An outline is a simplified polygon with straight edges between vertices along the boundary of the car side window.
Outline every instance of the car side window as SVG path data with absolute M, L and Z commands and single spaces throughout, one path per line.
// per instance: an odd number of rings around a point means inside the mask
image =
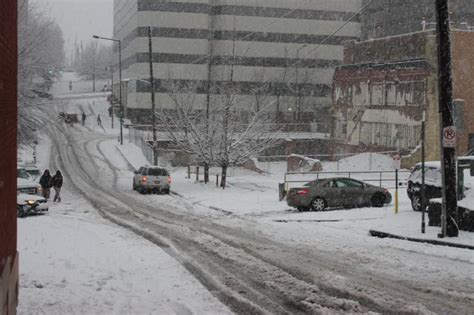
M 355 180 L 349 179 L 346 180 L 348 186 L 351 187 L 353 187 L 358 188 L 363 187 L 363 183 Z
M 335 187 L 342 188 L 347 187 L 346 182 L 345 184 L 344 180 L 336 180 L 335 183 Z
M 345 187 L 352 188 L 358 188 L 363 187 L 363 183 L 350 179 L 338 179 L 337 182 L 337 187 L 342 188 L 347 188 Z
M 327 188 L 331 188 L 336 187 L 335 183 L 336 182 L 332 180 L 323 185 L 323 187 Z

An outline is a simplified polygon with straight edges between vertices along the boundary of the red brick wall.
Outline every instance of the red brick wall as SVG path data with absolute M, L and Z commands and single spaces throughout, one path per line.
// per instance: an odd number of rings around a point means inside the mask
M 5 266 L 7 257 L 15 258 L 16 252 L 16 236 L 17 232 L 16 219 L 16 156 L 17 146 L 16 142 L 17 128 L 17 0 L 1 0 L 0 3 L 0 278 Z M 1 308 L 5 305 L 0 305 L 0 312 Z

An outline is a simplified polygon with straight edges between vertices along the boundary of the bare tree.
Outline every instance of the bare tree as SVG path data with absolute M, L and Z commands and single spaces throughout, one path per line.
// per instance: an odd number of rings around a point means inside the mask
M 232 52 L 226 58 L 229 62 L 227 80 L 220 82 L 211 81 L 210 76 L 204 87 L 198 84 L 186 83 L 178 84 L 172 79 L 161 85 L 168 91 L 172 104 L 169 111 L 162 110 L 158 116 L 166 127 L 172 141 L 184 151 L 194 155 L 199 163 L 206 165 L 217 165 L 221 167 L 221 187 L 226 188 L 228 166 L 240 165 L 255 157 L 276 143 L 275 132 L 268 109 L 272 104 L 264 94 L 268 93 L 269 83 L 265 83 L 252 91 L 246 96 L 242 96 L 234 79 L 235 66 L 239 57 L 236 56 L 236 37 L 232 38 Z M 198 91 L 207 88 L 208 96 L 205 111 L 197 110 L 196 102 Z M 239 114 L 244 109 L 249 109 L 248 121 L 244 122 Z M 248 108 L 247 103 L 254 103 L 255 108 Z M 253 102 L 253 96 L 258 100 Z M 234 36 L 236 34 L 234 25 Z
M 157 119 L 161 125 L 165 126 L 166 133 L 173 143 L 183 151 L 193 156 L 200 163 L 205 163 L 209 165 L 213 163 L 214 150 L 213 141 L 216 134 L 215 126 L 212 118 L 214 113 L 206 113 L 197 109 L 196 100 L 198 96 L 198 90 L 203 87 L 199 84 L 192 81 L 184 83 L 179 83 L 173 80 L 168 80 L 162 83 L 162 88 L 167 89 L 171 102 L 167 109 L 161 109 L 155 113 Z M 209 119 L 205 116 L 209 115 Z
M 18 138 L 20 144 L 30 144 L 36 139 L 35 131 L 42 127 L 43 123 L 40 119 L 45 99 L 39 96 L 45 96 L 38 91 L 49 89 L 63 62 L 65 57 L 64 50 L 64 41 L 61 29 L 55 22 L 43 16 L 34 3 L 30 3 L 27 7 L 26 2 L 21 2 L 24 4 L 19 7 L 19 14 L 18 35 L 19 41 L 18 54 L 19 60 L 18 91 L 19 119 Z

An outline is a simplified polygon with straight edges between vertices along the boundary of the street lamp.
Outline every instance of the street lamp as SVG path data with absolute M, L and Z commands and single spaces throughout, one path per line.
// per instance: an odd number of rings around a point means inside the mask
M 122 94 L 122 66 L 121 45 L 121 40 L 93 35 L 94 40 L 95 39 L 99 39 L 112 41 L 118 43 L 119 51 L 119 91 L 120 97 L 119 95 L 120 107 L 120 115 L 119 119 L 120 125 L 120 145 L 123 145 L 123 118 L 124 112 Z
M 308 47 L 309 46 L 305 44 L 296 50 L 296 60 L 295 67 L 296 72 L 295 81 L 296 89 L 295 104 L 296 110 L 294 113 L 294 119 L 295 117 L 298 122 L 300 119 L 300 109 L 299 98 L 300 91 L 298 79 L 299 73 L 299 62 L 300 62 L 299 58 L 299 54 L 302 49 L 306 47 Z

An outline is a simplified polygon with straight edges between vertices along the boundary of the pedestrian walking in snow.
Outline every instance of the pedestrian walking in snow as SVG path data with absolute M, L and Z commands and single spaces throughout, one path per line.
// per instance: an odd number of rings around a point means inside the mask
M 100 113 L 97 118 L 97 123 L 99 127 L 102 127 L 102 123 L 100 115 Z
M 58 170 L 52 179 L 52 187 L 53 187 L 55 191 L 55 195 L 53 201 L 56 202 L 61 202 L 61 200 L 60 193 L 63 182 L 63 178 L 61 172 Z
M 86 115 L 83 111 L 82 113 L 82 125 L 84 126 L 85 125 Z
M 46 169 L 40 179 L 40 183 L 42 190 L 42 194 L 44 198 L 49 199 L 50 195 L 50 190 L 52 183 L 52 178 L 48 169 Z
M 69 89 L 71 93 L 72 90 L 72 81 L 69 81 Z

